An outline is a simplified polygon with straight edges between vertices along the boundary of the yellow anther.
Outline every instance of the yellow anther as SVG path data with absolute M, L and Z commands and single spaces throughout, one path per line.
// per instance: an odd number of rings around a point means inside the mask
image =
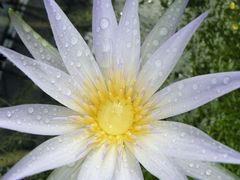
M 230 2 L 229 4 L 229 8 L 232 10 L 236 9 L 236 3 L 234 2 Z

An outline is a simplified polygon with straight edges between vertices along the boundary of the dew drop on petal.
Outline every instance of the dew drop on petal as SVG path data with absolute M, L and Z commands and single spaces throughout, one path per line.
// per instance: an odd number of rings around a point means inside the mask
M 7 113 L 7 117 L 9 118 L 13 115 L 12 114 L 9 110 Z
M 34 111 L 35 110 L 31 107 L 28 108 L 28 113 L 32 114 Z
M 57 19 L 55 20 L 60 20 L 61 19 L 61 15 L 58 13 L 57 13 L 55 18 Z
M 211 81 L 211 82 L 213 85 L 217 83 L 217 79 L 215 78 L 214 77 Z
M 71 44 L 74 45 L 78 42 L 78 39 L 76 37 L 72 37 L 71 40 Z
M 153 43 L 154 46 L 158 46 L 159 44 L 158 40 L 154 40 Z
M 162 63 L 161 64 L 161 60 L 157 60 L 155 63 L 156 66 L 159 67 L 160 67 Z
M 206 169 L 206 175 L 210 176 L 212 172 L 209 168 L 207 171 Z
M 229 84 L 230 80 L 230 78 L 229 77 L 225 77 L 223 80 L 223 82 L 225 85 Z
M 194 167 L 194 165 L 195 164 L 191 163 L 190 162 L 189 167 Z
M 17 124 L 21 125 L 20 124 L 22 123 L 21 120 L 17 120 Z
M 39 116 L 38 114 L 36 118 L 38 119 L 36 120 L 38 120 L 42 119 L 41 118 L 40 114 Z
M 109 26 L 109 20 L 106 18 L 102 18 L 100 22 L 100 27 L 103 29 L 107 29 Z
M 198 88 L 198 85 L 197 84 L 193 84 L 192 88 L 195 90 L 199 89 Z
M 160 35 L 163 36 L 164 36 L 168 34 L 168 29 L 166 27 L 162 27 L 160 30 Z
M 59 79 L 61 77 L 61 73 L 57 73 L 56 77 Z

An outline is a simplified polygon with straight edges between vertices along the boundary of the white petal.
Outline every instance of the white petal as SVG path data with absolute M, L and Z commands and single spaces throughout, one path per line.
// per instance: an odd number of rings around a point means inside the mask
M 113 176 L 116 162 L 117 156 L 117 151 L 115 146 L 109 147 L 108 148 L 105 144 L 100 147 L 97 147 L 96 150 L 89 154 L 83 164 L 80 170 L 78 177 L 78 179 L 81 179 L 86 180 L 84 179 L 91 180 L 101 179 L 104 180 L 111 180 Z
M 147 139 L 143 140 L 148 147 L 149 148 L 155 149 L 162 152 L 168 156 L 177 158 L 181 158 L 190 160 L 194 160 L 214 162 L 230 163 L 235 164 L 240 164 L 240 153 L 239 153 L 224 145 L 216 141 L 201 131 L 191 126 L 182 123 L 163 121 L 158 121 L 152 128 L 152 133 Z
M 47 179 L 48 180 L 77 180 L 78 174 L 83 161 L 83 159 L 82 159 L 70 164 L 59 168 L 54 170 Z
M 81 88 L 79 88 L 69 75 L 53 67 L 39 61 L 34 61 L 33 59 L 29 58 L 11 50 L 0 46 L 0 53 L 1 53 L 5 56 L 12 62 L 20 69 L 36 84 L 45 92 L 52 97 L 64 105 L 70 108 L 79 112 L 83 112 L 79 105 L 80 97 L 81 99 L 80 93 L 82 93 Z
M 11 20 L 12 23 L 20 37 L 23 42 L 35 59 L 43 62 L 61 70 L 66 72 L 66 69 L 60 56 L 56 48 L 55 48 L 51 45 L 36 32 L 18 15 L 16 14 L 11 10 L 9 12 Z
M 48 170 L 52 169 L 71 163 L 80 159 L 88 153 L 90 149 L 90 144 L 93 143 L 91 137 L 90 139 L 85 130 L 79 130 L 70 134 L 64 135 L 57 137 L 51 139 L 45 142 L 36 148 L 16 164 L 3 178 L 3 180 L 9 180 L 18 179 Z
M 149 33 L 144 42 L 141 49 L 141 55 L 142 65 L 144 64 L 158 48 L 159 47 L 170 37 L 175 33 L 177 26 L 178 25 L 185 8 L 188 2 L 188 0 L 175 0 L 171 6 L 170 6 L 159 20 L 150 33 Z
M 65 133 L 72 131 L 77 128 L 71 121 L 77 118 L 78 116 L 75 112 L 71 110 L 64 107 L 52 105 L 34 104 L 29 104 L 27 105 L 22 105 L 0 109 L 0 127 L 27 133 L 35 134 L 48 135 L 57 135 Z
M 117 25 L 118 27 L 117 22 L 115 14 L 113 8 L 111 0 L 93 0 L 93 21 L 92 25 L 93 41 L 94 53 L 95 51 L 96 59 L 97 61 L 102 70 L 105 71 L 109 68 L 112 61 L 112 60 L 114 41 L 116 35 Z
M 115 171 L 114 178 L 112 179 L 117 180 L 143 180 L 143 177 L 141 169 L 139 164 L 135 157 L 132 154 L 129 150 L 125 149 L 123 150 L 122 150 L 118 157 L 117 164 Z
M 125 7 L 124 5 L 123 13 L 120 20 L 118 32 L 118 37 L 116 45 L 115 60 L 115 67 L 123 71 L 123 75 L 124 75 L 128 84 L 133 78 L 135 79 L 138 71 L 140 60 L 139 58 L 140 54 L 140 29 L 139 25 L 138 8 L 138 0 L 126 0 Z
M 175 66 L 183 52 L 187 44 L 191 38 L 193 34 L 207 15 L 207 13 L 203 13 L 203 14 L 194 20 L 179 31 L 167 40 L 151 57 L 143 67 L 139 75 L 137 80 L 136 89 L 140 95 L 141 94 L 144 93 L 145 99 L 146 100 L 156 91 L 157 91 L 162 84 Z
M 63 60 L 68 71 L 80 84 L 82 84 L 87 81 L 91 82 L 94 84 L 100 83 L 98 81 L 102 77 L 98 66 L 94 59 L 94 58 L 89 48 L 79 33 L 69 20 L 64 13 L 56 3 L 54 0 L 44 0 L 44 2 L 52 29 L 57 46 Z
M 189 176 L 202 180 L 234 180 L 238 179 L 237 177 L 219 165 L 213 163 L 209 163 L 201 161 L 193 161 L 177 159 L 173 159 L 174 162 Z
M 168 158 L 160 151 L 156 151 L 155 149 L 149 148 L 147 143 L 146 145 L 144 141 L 137 141 L 136 145 L 132 146 L 131 144 L 128 144 L 128 146 L 131 151 L 140 163 L 152 174 L 158 178 L 162 180 L 177 180 L 175 179 L 182 180 L 187 180 L 187 177 L 183 174 L 181 172 L 178 168 L 179 167 L 174 166 Z
M 220 73 L 198 76 L 180 81 L 173 84 L 161 90 L 152 97 L 149 103 L 157 107 L 154 111 L 152 115 L 153 117 L 158 119 L 162 119 L 177 115 L 194 109 L 209 102 L 210 101 L 227 93 L 236 89 L 240 88 L 240 72 L 228 72 L 224 73 Z

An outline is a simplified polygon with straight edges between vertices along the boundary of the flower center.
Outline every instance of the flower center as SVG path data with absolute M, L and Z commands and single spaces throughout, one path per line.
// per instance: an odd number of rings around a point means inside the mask
M 114 101 L 108 101 L 100 107 L 97 116 L 97 121 L 102 130 L 103 130 L 107 133 L 113 135 L 117 135 L 125 133 L 131 126 L 133 122 L 134 118 L 134 112 L 131 104 L 128 103 L 122 100 L 118 100 Z

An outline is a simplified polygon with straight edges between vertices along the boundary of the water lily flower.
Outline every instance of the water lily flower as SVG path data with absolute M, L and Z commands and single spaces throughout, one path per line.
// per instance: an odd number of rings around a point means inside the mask
M 55 169 L 49 177 L 50 180 L 64 180 L 69 179 L 90 180 L 139 180 L 143 179 L 140 164 L 157 178 L 164 180 L 185 180 L 189 176 L 199 179 L 217 179 L 227 180 L 237 178 L 216 163 L 227 163 L 240 164 L 240 153 L 216 141 L 203 132 L 191 126 L 181 123 L 164 120 L 170 117 L 178 115 L 196 108 L 214 99 L 240 87 L 240 72 L 227 72 L 197 76 L 176 82 L 158 91 L 178 61 L 191 37 L 208 14 L 204 13 L 175 33 L 177 26 L 188 0 L 176 0 L 165 13 L 141 45 L 138 12 L 138 0 L 126 0 L 122 15 L 118 23 L 110 0 L 93 0 L 93 55 L 84 40 L 54 0 L 44 0 L 45 5 L 58 50 L 53 47 L 12 11 L 10 11 L 11 20 L 19 35 L 34 58 L 27 57 L 4 47 L 0 47 L 0 52 L 4 55 L 20 69 L 37 85 L 45 92 L 64 106 L 37 104 L 20 105 L 0 109 L 0 127 L 27 133 L 56 136 L 43 143 L 23 158 L 5 174 L 2 180 L 14 180 L 52 169 Z

